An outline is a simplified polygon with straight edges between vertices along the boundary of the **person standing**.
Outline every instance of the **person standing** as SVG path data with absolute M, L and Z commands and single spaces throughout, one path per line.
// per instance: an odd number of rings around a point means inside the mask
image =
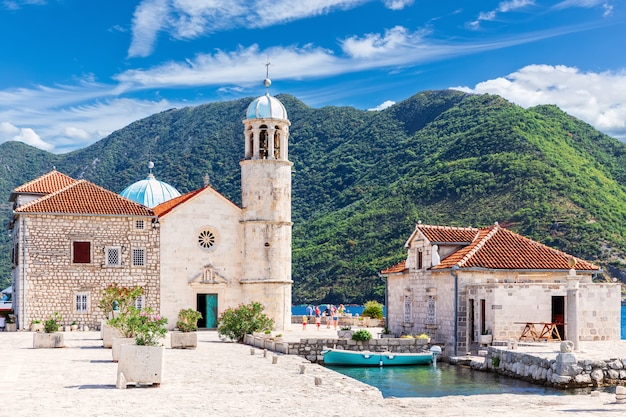
M 333 323 L 334 330 L 337 330 L 338 324 L 338 309 L 333 305 L 331 309 L 331 315 Z
M 309 304 L 306 308 L 306 315 L 309 316 L 313 316 L 314 311 L 313 306 Z
M 321 314 L 319 306 L 316 306 L 315 311 L 315 323 L 318 331 L 321 325 Z
M 307 315 L 303 315 L 302 318 L 302 330 L 306 330 L 306 326 L 308 321 Z

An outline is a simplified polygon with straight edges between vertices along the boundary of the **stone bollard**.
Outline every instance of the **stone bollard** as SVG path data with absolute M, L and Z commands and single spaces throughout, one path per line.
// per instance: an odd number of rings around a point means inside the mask
M 314 380 L 315 385 L 318 386 L 322 384 L 322 378 L 320 377 L 315 377 Z
M 272 358 L 272 364 L 277 364 L 278 362 L 278 356 L 274 355 Z
M 305 374 L 306 368 L 307 367 L 303 364 L 301 364 L 300 366 L 299 364 L 300 374 Z
M 263 353 L 263 357 L 267 357 L 268 351 L 267 349 L 264 349 Z
M 510 339 L 507 344 L 508 349 L 513 350 L 517 349 L 518 342 L 517 339 Z
M 626 404 L 626 387 L 622 386 L 616 386 L 616 403 L 621 404 Z
M 569 340 L 564 340 L 566 341 L 562 341 L 560 345 L 560 351 L 564 353 L 569 353 L 573 351 L 574 349 L 574 342 Z
M 255 355 L 255 349 L 251 348 L 250 350 L 250 354 L 253 355 Z

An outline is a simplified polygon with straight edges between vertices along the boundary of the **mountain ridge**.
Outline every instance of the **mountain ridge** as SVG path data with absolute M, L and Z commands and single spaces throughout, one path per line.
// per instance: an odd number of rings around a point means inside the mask
M 294 302 L 357 302 L 384 298 L 384 283 L 377 273 L 407 256 L 402 246 L 417 222 L 463 226 L 488 226 L 497 221 L 520 234 L 618 272 L 604 273 L 606 279 L 620 275 L 626 260 L 626 145 L 552 106 L 540 106 L 524 109 L 498 96 L 470 94 L 452 90 L 432 90 L 418 93 L 384 110 L 374 112 L 345 107 L 311 108 L 290 94 L 277 95 L 286 108 L 291 122 L 289 152 L 293 166 L 293 256 Z M 0 144 L 0 194 L 6 198 L 13 188 L 50 170 L 52 166 L 77 179 L 83 178 L 116 192 L 147 175 L 147 161 L 155 161 L 154 175 L 185 193 L 203 186 L 203 176 L 208 173 L 212 187 L 240 205 L 239 161 L 243 153 L 243 129 L 241 121 L 252 98 L 243 99 L 168 110 L 136 121 L 88 147 L 62 155 L 49 154 L 23 144 L 9 143 Z M 10 269 L 6 242 L 1 242 L 0 269 L 5 277 Z

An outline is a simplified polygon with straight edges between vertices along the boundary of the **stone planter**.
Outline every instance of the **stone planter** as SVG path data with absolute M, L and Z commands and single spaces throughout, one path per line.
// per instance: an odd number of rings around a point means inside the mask
M 30 328 L 31 331 L 34 332 L 42 332 L 44 331 L 44 327 L 43 323 L 31 323 Z
M 63 327 L 63 331 L 67 332 L 71 331 L 71 327 L 68 325 L 64 326 Z
M 196 349 L 197 345 L 197 332 L 191 332 L 171 331 L 170 334 L 171 349 Z
M 164 365 L 164 357 L 165 349 L 161 346 L 157 347 L 125 344 L 122 343 L 118 362 L 116 388 L 121 389 L 125 389 L 128 383 L 134 383 L 135 385 L 150 384 L 159 385 L 162 381 Z
M 136 344 L 135 338 L 114 337 L 112 341 L 112 356 L 113 362 L 118 362 L 119 356 L 120 351 L 123 344 Z
M 338 338 L 342 338 L 351 339 L 354 332 L 353 330 L 338 330 L 337 332 Z
M 485 335 L 480 335 L 479 338 L 479 343 L 482 345 L 489 345 L 491 344 L 493 339 L 493 335 L 489 334 Z
M 111 348 L 112 344 L 113 338 L 117 337 L 121 337 L 125 336 L 117 329 L 107 324 L 103 324 L 102 330 L 103 346 L 105 348 Z
M 8 321 L 5 325 L 5 328 L 7 332 L 16 332 L 17 330 L 17 324 L 15 323 L 8 323 Z
M 62 333 L 51 333 L 35 332 L 33 335 L 33 349 L 46 348 L 60 348 L 64 347 L 64 337 Z
M 71 330 L 72 331 L 77 331 L 78 329 L 78 325 L 72 325 L 70 326 Z

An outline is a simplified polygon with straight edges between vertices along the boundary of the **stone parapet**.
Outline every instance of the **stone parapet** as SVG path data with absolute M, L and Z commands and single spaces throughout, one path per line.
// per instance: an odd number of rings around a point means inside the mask
M 322 350 L 329 348 L 343 350 L 381 352 L 406 353 L 418 353 L 428 349 L 430 342 L 426 339 L 393 338 L 377 339 L 372 339 L 368 341 L 357 341 L 349 339 L 329 338 L 319 338 L 301 339 L 297 342 L 291 341 L 278 342 L 261 336 L 246 335 L 243 343 L 260 348 L 287 354 L 300 356 L 314 363 L 323 363 L 323 359 Z
M 593 359 L 578 359 L 576 352 L 565 352 L 559 353 L 553 358 L 547 358 L 520 351 L 506 350 L 496 347 L 488 347 L 484 362 L 472 361 L 470 365 L 473 369 L 494 372 L 530 382 L 534 384 L 566 389 L 567 388 L 580 388 L 619 385 L 626 385 L 626 358 L 615 358 L 603 360 Z

